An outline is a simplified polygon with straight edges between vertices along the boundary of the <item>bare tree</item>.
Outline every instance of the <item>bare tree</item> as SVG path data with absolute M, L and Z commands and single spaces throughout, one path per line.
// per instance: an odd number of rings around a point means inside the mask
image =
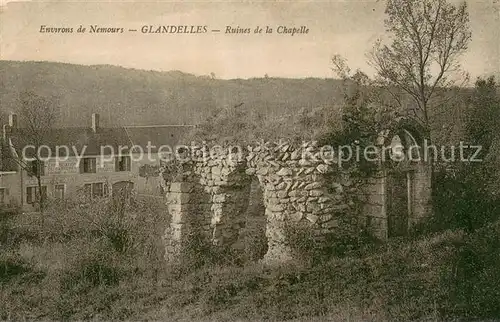
M 351 70 L 347 63 L 347 60 L 339 54 L 335 54 L 331 59 L 333 67 L 332 66 L 332 71 L 338 75 L 343 81 L 347 80 L 351 78 Z
M 57 118 L 58 106 L 57 100 L 53 98 L 49 98 L 37 95 L 32 92 L 27 91 L 21 92 L 18 99 L 20 122 L 23 126 L 16 129 L 10 129 L 13 131 L 17 131 L 16 136 L 22 145 L 28 144 L 32 147 L 30 156 L 20 155 L 14 152 L 13 159 L 18 165 L 31 176 L 35 177 L 37 181 L 38 192 L 36 194 L 37 201 L 40 207 L 40 211 L 43 212 L 46 202 L 46 196 L 42 187 L 42 177 L 44 173 L 44 164 L 41 157 L 38 152 L 40 147 L 48 144 L 52 129 Z
M 376 69 L 378 78 L 383 83 L 387 89 L 396 88 L 410 95 L 416 103 L 417 107 L 414 116 L 425 128 L 428 140 L 431 139 L 429 107 L 431 100 L 439 89 L 448 88 L 455 84 L 457 80 L 454 76 L 463 77 L 458 58 L 466 51 L 471 38 L 471 34 L 469 26 L 469 16 L 466 3 L 455 5 L 449 3 L 445 0 L 388 0 L 385 12 L 387 16 L 385 23 L 386 30 L 391 36 L 391 42 L 387 46 L 380 39 L 375 45 L 369 56 L 370 63 Z

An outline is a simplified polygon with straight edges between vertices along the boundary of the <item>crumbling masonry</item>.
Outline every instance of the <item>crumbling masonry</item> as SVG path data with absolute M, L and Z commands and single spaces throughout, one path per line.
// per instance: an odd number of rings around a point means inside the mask
M 394 197 L 391 172 L 382 170 L 372 177 L 365 180 L 362 185 L 354 184 L 355 179 L 339 166 L 336 158 L 324 158 L 324 152 L 312 141 L 297 148 L 287 144 L 270 144 L 265 146 L 247 147 L 239 159 L 237 152 L 223 149 L 216 155 L 194 157 L 185 162 L 180 162 L 178 175 L 173 178 L 165 176 L 166 199 L 171 221 L 165 232 L 166 261 L 173 262 L 182 257 L 186 246 L 194 236 L 200 237 L 202 242 L 211 247 L 230 247 L 237 243 L 240 232 L 245 226 L 245 212 L 248 206 L 252 179 L 257 178 L 262 191 L 266 222 L 265 233 L 268 246 L 263 262 L 283 262 L 291 259 L 295 256 L 288 243 L 288 225 L 307 227 L 316 238 L 334 233 L 340 236 L 360 234 L 360 230 L 366 229 L 378 238 L 384 239 L 391 235 L 391 222 L 397 228 L 408 229 L 428 214 L 428 203 L 430 199 L 430 176 L 426 165 L 422 163 L 415 164 L 404 171 L 405 184 L 402 198 Z M 391 207 L 406 195 L 407 201 L 402 219 L 391 220 Z M 361 211 L 354 211 L 362 199 Z

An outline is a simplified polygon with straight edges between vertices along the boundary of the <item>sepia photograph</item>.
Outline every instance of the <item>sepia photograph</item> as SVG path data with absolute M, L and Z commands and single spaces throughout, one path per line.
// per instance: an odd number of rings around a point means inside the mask
M 491 0 L 248 1 L 48 0 L 0 0 L 0 321 L 500 321 L 500 1 Z

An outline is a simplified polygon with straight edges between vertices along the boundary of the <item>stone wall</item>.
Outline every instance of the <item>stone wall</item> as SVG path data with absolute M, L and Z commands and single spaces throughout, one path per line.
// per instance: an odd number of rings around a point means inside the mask
M 172 217 L 171 223 L 166 232 L 167 250 L 167 257 L 171 260 L 180 254 L 184 246 L 195 233 L 202 241 L 215 247 L 229 247 L 236 243 L 240 230 L 245 226 L 244 215 L 249 203 L 249 197 L 252 177 L 256 177 L 262 190 L 266 222 L 266 235 L 268 243 L 268 251 L 264 257 L 264 261 L 286 261 L 294 256 L 287 242 L 287 227 L 304 226 L 319 238 L 328 233 L 344 234 L 355 233 L 351 223 L 352 219 L 351 203 L 341 182 L 341 175 L 335 159 L 319 158 L 319 149 L 313 142 L 297 148 L 287 144 L 283 145 L 248 147 L 242 154 L 230 153 L 226 149 L 214 156 L 195 158 L 182 163 L 180 169 L 181 175 L 167 183 L 167 197 L 168 209 Z
M 356 184 L 347 171 L 338 166 L 338 160 L 332 155 L 325 157 L 325 153 L 313 141 L 297 147 L 289 144 L 269 144 L 257 146 L 249 146 L 243 151 L 236 151 L 230 147 L 222 148 L 216 154 L 195 153 L 184 161 L 178 161 L 178 170 L 175 176 L 166 176 L 164 185 L 171 222 L 165 232 L 166 256 L 168 261 L 178 260 L 194 240 L 214 249 L 230 248 L 237 244 L 241 231 L 245 226 L 245 213 L 248 207 L 252 179 L 257 179 L 262 191 L 264 210 L 262 214 L 266 220 L 265 232 L 268 248 L 263 260 L 267 262 L 291 260 L 295 255 L 290 245 L 290 227 L 305 227 L 319 242 L 325 236 L 333 234 L 337 236 L 356 236 L 362 229 L 366 229 L 373 235 L 381 239 L 387 238 L 387 173 L 384 169 Z M 428 214 L 428 203 L 430 199 L 430 177 L 426 165 L 422 164 L 413 169 L 411 187 L 408 191 L 409 212 L 408 225 L 413 225 Z

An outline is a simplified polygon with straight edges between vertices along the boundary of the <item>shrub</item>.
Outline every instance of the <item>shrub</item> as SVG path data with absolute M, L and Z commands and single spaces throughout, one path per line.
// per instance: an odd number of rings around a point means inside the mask
M 488 187 L 488 180 L 491 176 L 490 173 L 491 169 L 483 165 L 466 165 L 456 169 L 441 171 L 435 174 L 433 188 L 433 196 L 435 215 L 431 223 L 432 229 L 457 228 L 465 229 L 469 232 L 482 227 L 498 219 L 500 215 L 498 211 L 500 208 L 500 199 L 492 195 Z
M 455 259 L 454 277 L 450 282 L 452 283 L 451 296 L 455 306 L 448 308 L 454 310 L 453 314 L 458 317 L 469 319 L 486 319 L 494 317 L 496 318 L 500 317 L 500 269 L 500 254 L 498 250 L 500 249 L 500 220 L 479 230 L 466 238 Z
M 96 253 L 88 257 L 82 258 L 70 264 L 62 273 L 60 281 L 60 286 L 62 291 L 77 290 L 79 291 L 86 290 L 99 286 L 108 286 L 117 285 L 122 274 L 119 268 L 118 268 L 107 258 L 110 254 Z
M 17 256 L 13 256 L 12 254 L 3 254 L 0 258 L 0 283 L 5 283 L 14 277 L 32 271 L 32 267 L 27 263 Z
M 187 142 L 192 141 L 198 142 L 205 141 L 209 142 L 214 141 L 218 144 L 230 143 L 231 144 L 253 144 L 262 139 L 270 141 L 282 139 L 286 139 L 299 144 L 304 140 L 315 140 L 321 137 L 332 129 L 339 126 L 340 106 L 320 107 L 304 107 L 293 113 L 285 113 L 278 115 L 266 115 L 243 104 L 235 106 L 230 106 L 217 108 L 207 120 L 198 126 L 186 139 Z
M 7 249 L 10 245 L 11 247 L 15 242 L 15 233 L 13 230 L 13 222 L 19 213 L 19 209 L 12 209 L 8 208 L 0 207 L 0 247 Z
M 314 265 L 328 260 L 335 257 L 358 256 L 362 249 L 374 244 L 375 240 L 371 239 L 369 235 L 363 232 L 359 235 L 351 235 L 347 234 L 341 235 L 337 232 L 332 232 L 327 234 L 322 233 L 319 237 L 311 227 L 303 225 L 286 224 L 285 231 L 288 240 L 288 244 L 297 257 L 303 261 Z

